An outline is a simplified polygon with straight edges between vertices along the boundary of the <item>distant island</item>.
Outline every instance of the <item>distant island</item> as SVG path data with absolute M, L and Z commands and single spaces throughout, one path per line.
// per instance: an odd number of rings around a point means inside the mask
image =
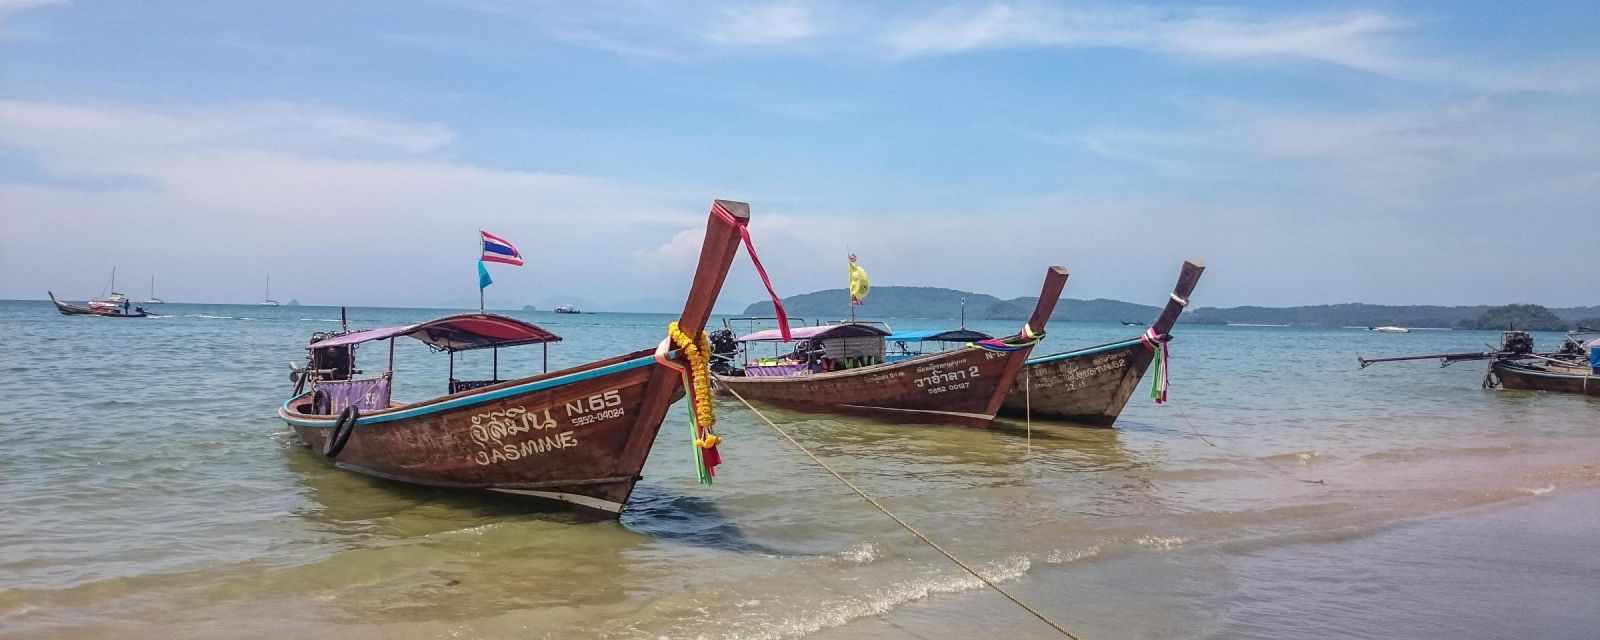
M 296 299 L 290 299 L 286 304 L 286 306 L 301 306 L 301 303 Z
M 1537 305 L 1409 306 L 1351 303 L 1347 304 L 1283 307 L 1242 306 L 1225 308 L 1209 307 L 1191 309 L 1181 317 L 1180 322 L 1202 324 L 1266 324 L 1324 328 L 1392 326 L 1478 329 L 1503 329 L 1509 326 L 1532 330 L 1565 330 L 1579 325 L 1600 329 L 1600 306 L 1560 308 L 1548 308 Z M 1036 296 L 1005 300 L 985 294 L 935 287 L 884 286 L 874 288 L 865 303 L 856 309 L 859 316 L 875 318 L 955 319 L 961 316 L 963 299 L 968 320 L 1025 320 L 1037 301 Z M 1159 307 L 1116 300 L 1063 298 L 1055 313 L 1054 321 L 1091 322 L 1150 322 L 1160 311 Z M 830 289 L 783 298 L 788 314 L 810 320 L 834 320 L 849 315 L 848 293 L 843 289 Z M 771 302 L 757 302 L 745 307 L 744 316 L 770 316 L 774 311 Z
M 528 312 L 534 312 L 538 310 L 535 305 L 528 304 L 521 307 L 521 311 Z

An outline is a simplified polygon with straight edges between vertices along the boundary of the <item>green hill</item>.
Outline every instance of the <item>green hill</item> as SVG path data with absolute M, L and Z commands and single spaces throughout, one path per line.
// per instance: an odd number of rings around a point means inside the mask
M 874 318 L 905 318 L 956 319 L 960 317 L 964 299 L 966 317 L 970 319 L 1011 320 L 1026 320 L 1036 304 L 1036 297 L 1002 300 L 990 295 L 933 287 L 886 286 L 874 288 L 865 303 L 857 308 L 857 315 Z M 1105 299 L 1087 300 L 1064 298 L 1056 309 L 1053 320 L 1118 322 L 1124 320 L 1146 322 L 1151 321 L 1160 310 L 1155 307 Z M 789 315 L 810 320 L 831 320 L 849 316 L 849 298 L 846 289 L 831 289 L 784 298 L 784 305 Z M 774 312 L 771 302 L 759 302 L 747 306 L 743 314 L 753 316 L 770 316 Z
M 1502 329 L 1508 321 L 1520 328 L 1544 330 L 1571 327 L 1588 318 L 1600 317 L 1600 306 L 1545 309 L 1536 305 L 1487 306 L 1385 305 L 1350 303 L 1346 304 L 1285 307 L 1244 306 L 1225 308 L 1208 307 L 1193 309 L 1182 317 L 1184 322 L 1203 324 L 1281 324 L 1303 327 L 1383 326 L 1483 328 Z M 857 315 L 872 318 L 905 318 L 956 319 L 961 315 L 963 299 L 967 319 L 1025 320 L 1035 305 L 1036 298 L 1030 297 L 1002 300 L 991 295 L 934 287 L 885 286 L 874 288 L 865 304 L 857 308 Z M 1087 322 L 1151 322 L 1160 311 L 1157 307 L 1107 299 L 1088 300 L 1064 298 L 1058 306 L 1053 320 Z M 784 298 L 785 307 L 792 316 L 815 320 L 834 320 L 851 315 L 846 289 L 830 289 Z M 746 307 L 744 315 L 769 316 L 773 313 L 771 302 L 757 302 Z

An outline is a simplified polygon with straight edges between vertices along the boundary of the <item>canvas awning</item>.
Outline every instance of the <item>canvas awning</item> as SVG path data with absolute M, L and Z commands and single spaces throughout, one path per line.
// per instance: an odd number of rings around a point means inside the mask
M 889 332 L 873 325 L 857 323 L 847 323 L 796 328 L 791 331 L 791 341 L 846 337 L 879 337 L 888 336 Z M 738 342 L 780 342 L 784 341 L 779 329 L 768 329 L 739 337 Z
M 956 329 L 954 330 L 926 330 L 897 332 L 888 336 L 887 340 L 894 342 L 932 341 L 949 342 L 971 342 L 992 339 L 991 335 L 971 329 Z
M 411 325 L 365 330 L 328 338 L 311 344 L 308 348 L 315 349 L 343 346 L 404 336 L 416 339 L 435 349 L 445 351 L 461 351 L 484 348 L 513 346 L 561 341 L 560 337 L 538 326 L 513 318 L 492 314 L 460 314 Z

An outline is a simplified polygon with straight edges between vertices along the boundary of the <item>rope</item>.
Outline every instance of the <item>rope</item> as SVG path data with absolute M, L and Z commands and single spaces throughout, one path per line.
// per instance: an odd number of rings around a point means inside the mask
M 981 574 L 896 515 L 828 465 L 772 421 L 729 385 L 721 385 L 768 426 L 823 469 L 850 489 L 868 503 L 903 528 L 989 587 L 1057 631 L 1065 637 L 1074 640 L 1079 639 L 1063 626 L 1022 601 Z

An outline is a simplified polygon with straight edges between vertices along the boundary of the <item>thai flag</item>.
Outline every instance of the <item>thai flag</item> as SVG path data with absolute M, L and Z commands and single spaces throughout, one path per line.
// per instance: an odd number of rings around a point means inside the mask
M 481 260 L 518 266 L 522 266 L 524 261 L 516 247 L 508 241 L 489 232 L 480 230 L 482 246 L 482 255 Z

